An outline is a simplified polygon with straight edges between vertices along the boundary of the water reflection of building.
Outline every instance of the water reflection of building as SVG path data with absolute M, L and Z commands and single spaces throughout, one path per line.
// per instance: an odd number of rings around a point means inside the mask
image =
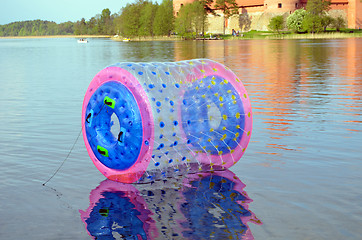
M 260 30 L 267 30 L 267 26 L 271 18 L 277 15 L 283 15 L 287 16 L 297 9 L 303 8 L 307 5 L 307 0 L 235 0 L 239 7 L 239 16 L 234 16 L 225 20 L 226 30 L 227 33 L 231 33 L 232 29 L 241 30 L 247 30 L 251 29 Z M 332 16 L 342 16 L 348 24 L 349 28 L 362 28 L 362 2 L 359 0 L 331 0 L 331 8 L 329 12 Z M 219 11 L 218 13 L 220 16 L 209 15 L 208 20 L 209 24 L 209 32 L 214 33 L 223 33 L 223 14 Z M 173 0 L 175 15 L 178 15 L 179 11 L 185 4 L 194 2 L 196 0 Z
M 362 47 L 362 42 L 355 39 L 344 39 L 342 40 L 275 40 L 209 41 L 201 42 L 193 41 L 175 42 L 175 61 L 199 57 L 209 58 L 228 66 L 242 81 L 247 90 L 251 100 L 255 119 L 261 119 L 266 130 L 272 139 L 280 139 L 292 135 L 299 123 L 294 119 L 301 119 L 300 115 L 304 115 L 305 121 L 310 121 L 310 116 L 321 116 L 322 112 L 315 112 L 324 109 L 316 106 L 326 106 L 337 95 L 344 99 L 336 102 L 353 114 L 361 113 L 358 100 L 362 90 L 361 85 L 362 74 L 361 61 L 361 55 L 358 50 Z M 275 154 L 282 150 L 298 150 L 298 146 L 283 144 L 272 140 L 267 142 L 266 154 Z M 338 92 L 331 88 L 338 88 Z
M 85 224 L 89 234 L 94 239 L 137 239 L 254 239 L 247 222 L 261 224 L 260 220 L 250 211 L 248 206 L 252 201 L 244 190 L 245 185 L 229 170 L 211 173 L 191 174 L 181 179 L 170 179 L 166 181 L 159 181 L 152 184 L 146 184 L 132 185 L 106 180 L 90 193 L 90 207 L 84 211 L 80 210 L 82 220 Z
M 189 43 L 194 48 L 204 52 L 204 57 L 218 61 L 227 66 L 235 72 L 235 74 L 241 78 L 254 102 L 253 108 L 263 112 L 263 114 L 270 117 L 264 120 L 270 123 L 276 138 L 287 134 L 289 126 L 293 122 L 283 117 L 287 114 L 292 114 L 291 105 L 298 100 L 295 93 L 298 89 L 300 79 L 295 77 L 297 72 L 300 71 L 301 61 L 306 61 L 300 56 L 300 52 L 295 41 L 272 41 L 257 40 L 253 41 L 208 41 L 202 46 L 197 46 L 197 42 Z M 177 61 L 190 57 L 190 51 L 187 50 L 181 51 L 177 49 L 185 49 L 185 47 L 178 47 L 187 44 L 175 42 L 175 57 Z M 263 89 L 257 86 L 263 85 Z M 252 86 L 248 86 L 251 82 Z M 255 101 L 258 101 L 255 106 Z
M 339 51 L 338 54 L 346 54 L 345 58 L 347 59 L 347 63 L 346 61 L 347 66 L 345 68 L 341 69 L 344 75 L 348 77 L 348 79 L 347 79 L 351 85 L 361 85 L 362 73 L 361 62 L 362 64 L 362 58 L 360 52 L 362 45 L 361 41 L 357 41 L 354 39 L 347 39 L 348 44 L 348 48 L 344 51 Z

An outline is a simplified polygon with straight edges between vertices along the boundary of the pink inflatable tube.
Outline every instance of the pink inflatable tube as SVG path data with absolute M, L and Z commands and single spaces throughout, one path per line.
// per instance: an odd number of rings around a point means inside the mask
M 252 115 L 250 101 L 243 85 L 238 77 L 232 71 L 221 64 L 205 59 L 194 60 L 171 63 L 121 63 L 105 68 L 96 75 L 90 84 L 84 98 L 82 114 L 83 136 L 87 150 L 95 166 L 109 179 L 127 183 L 138 182 L 146 182 L 182 174 L 186 172 L 210 171 L 228 168 L 236 163 L 242 156 L 250 140 L 252 128 Z M 196 167 L 191 167 L 191 163 L 197 163 Z

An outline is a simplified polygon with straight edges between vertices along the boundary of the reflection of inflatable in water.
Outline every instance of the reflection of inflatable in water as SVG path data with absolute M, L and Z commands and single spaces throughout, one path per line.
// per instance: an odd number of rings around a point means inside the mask
M 228 168 L 237 162 L 242 156 L 249 142 L 252 128 L 252 117 L 250 101 L 242 83 L 232 71 L 221 64 L 205 59 L 194 60 L 171 63 L 121 63 L 105 68 L 96 75 L 90 84 L 85 95 L 82 112 L 83 136 L 87 150 L 94 164 L 109 179 L 127 183 L 138 182 L 150 182 L 156 179 L 178 176 L 190 171 L 189 167 L 190 163 L 197 163 L 197 167 L 193 171 L 211 171 Z
M 158 181 L 153 184 L 144 184 L 132 185 L 106 180 L 90 193 L 90 207 L 85 211 L 80 210 L 82 219 L 86 225 L 89 235 L 96 239 L 136 239 L 254 239 L 247 223 L 262 224 L 249 209 L 249 205 L 252 201 L 244 190 L 245 186 L 230 170 L 205 173 L 191 174 L 179 179 L 170 179 L 166 181 Z
M 86 228 L 89 234 L 95 239 L 102 239 L 106 240 L 111 239 L 119 239 L 120 236 L 123 239 L 138 239 L 137 236 L 141 239 L 155 239 L 157 231 L 154 229 L 154 221 L 151 217 L 152 213 L 147 209 L 147 205 L 138 190 L 133 185 L 120 183 L 109 180 L 105 180 L 95 189 L 90 194 L 90 207 L 85 211 L 80 210 L 82 220 L 86 224 Z

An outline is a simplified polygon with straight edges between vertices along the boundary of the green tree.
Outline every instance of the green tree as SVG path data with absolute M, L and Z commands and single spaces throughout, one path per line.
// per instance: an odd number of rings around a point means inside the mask
M 175 29 L 178 34 L 182 36 L 193 35 L 199 34 L 200 32 L 203 34 L 207 26 L 206 11 L 201 1 L 195 1 L 195 2 L 188 4 L 184 5 L 180 10 L 179 14 L 175 21 Z
M 333 27 L 336 28 L 336 31 L 339 32 L 341 28 L 345 28 L 346 27 L 346 23 L 343 17 L 339 16 L 336 18 L 335 18 L 332 24 Z
M 206 30 L 208 25 L 207 18 L 208 14 L 211 14 L 215 16 L 217 15 L 214 8 L 213 9 L 214 0 L 199 0 L 203 7 L 202 25 L 202 32 L 203 36 Z
M 191 4 L 186 4 L 181 8 L 177 17 L 175 20 L 175 31 L 176 31 L 178 35 L 184 36 L 189 35 L 192 33 L 192 19 L 190 16 L 192 13 L 192 9 Z
M 62 23 L 61 23 L 57 26 L 59 26 L 59 34 L 64 35 L 74 34 L 73 25 L 75 25 L 71 22 L 70 21 Z
M 87 24 L 85 20 L 85 18 L 82 18 L 80 21 L 80 30 L 81 34 L 87 34 Z
M 286 23 L 287 24 L 287 28 L 293 31 L 294 32 L 301 32 L 305 31 L 303 28 L 302 24 L 303 20 L 307 13 L 305 9 L 296 9 L 292 14 L 288 16 Z
M 308 0 L 306 7 L 307 12 L 310 14 L 320 16 L 324 16 L 329 9 L 330 9 L 331 1 L 332 0 Z
M 332 25 L 332 24 L 334 20 L 331 16 L 327 15 L 326 15 L 322 17 L 322 24 L 325 32 L 326 30 L 326 28 L 331 25 Z
M 324 30 L 324 26 L 322 20 L 323 19 L 319 16 L 310 14 L 307 14 L 303 20 L 302 25 L 304 29 L 311 33 L 318 33 L 323 31 Z
M 154 34 L 157 35 L 167 35 L 169 36 L 174 28 L 173 6 L 173 1 L 171 0 L 163 0 L 163 1 L 157 9 L 156 14 L 154 19 L 153 30 Z
M 152 2 L 145 2 L 145 3 L 141 10 L 140 23 L 139 35 L 142 36 L 153 36 L 153 25 L 155 16 L 158 6 L 157 4 L 153 4 Z
M 225 35 L 225 27 L 226 19 L 230 18 L 233 15 L 238 14 L 238 10 L 239 8 L 235 0 L 216 0 L 215 5 L 215 9 L 220 10 L 221 10 L 224 16 L 223 34 Z
M 24 33 L 25 35 L 23 36 L 27 36 L 31 35 L 32 26 L 33 22 L 32 24 L 33 21 L 26 21 L 24 22 L 23 23 L 24 29 Z M 55 22 L 54 25 L 56 25 Z
M 74 34 L 78 35 L 87 34 L 87 25 L 84 18 L 83 18 L 79 21 L 77 21 L 74 25 Z
M 277 31 L 279 35 L 280 30 L 282 30 L 283 29 L 285 24 L 284 17 L 280 15 L 278 16 L 276 16 L 272 18 L 271 19 L 269 23 L 268 28 L 272 31 Z
M 87 27 L 87 34 L 94 35 L 92 34 L 96 34 L 98 33 L 98 29 L 97 20 L 95 17 L 93 17 L 86 23 Z
M 207 27 L 207 11 L 204 7 L 204 3 L 203 5 L 202 1 L 195 1 L 192 5 L 193 23 L 194 29 L 197 34 L 201 32 L 202 34 L 203 35 Z
M 38 26 L 37 25 L 33 25 L 32 31 L 31 34 L 33 36 L 38 36 L 39 34 L 38 30 Z M 11 31 L 11 35 L 14 36 L 18 35 L 13 31 Z
M 98 25 L 99 23 L 98 29 L 98 33 L 100 34 L 109 35 L 113 34 L 113 29 L 114 31 L 112 24 L 113 26 L 113 21 L 111 18 L 111 11 L 107 8 L 105 9 L 103 9 L 99 19 Z
M 327 12 L 330 8 L 331 3 L 330 0 L 308 0 L 306 7 L 307 14 L 306 15 L 303 20 L 302 24 L 303 28 L 309 32 L 314 33 L 322 32 L 324 29 L 326 25 L 326 21 L 322 20 L 326 16 Z
M 139 32 L 140 24 L 139 18 L 140 20 L 140 9 L 138 5 L 136 4 L 128 4 L 127 6 L 122 9 L 122 12 L 119 19 L 120 23 L 120 31 L 122 35 L 129 37 L 138 36 Z
M 206 13 L 210 13 L 211 14 L 216 15 L 215 10 L 213 6 L 214 2 L 214 0 L 198 0 L 203 6 L 206 12 Z
M 18 36 L 26 36 L 26 34 L 27 36 L 26 31 L 24 27 L 22 28 L 21 29 L 18 34 Z
M 49 35 L 57 35 L 58 33 L 58 25 L 54 22 L 50 22 L 48 26 L 48 31 Z

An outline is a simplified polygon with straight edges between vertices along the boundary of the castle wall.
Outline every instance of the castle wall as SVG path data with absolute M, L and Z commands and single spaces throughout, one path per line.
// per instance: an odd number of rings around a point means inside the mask
M 360 0 L 350 0 L 348 7 L 348 27 L 351 28 L 358 29 L 362 29 L 362 1 Z
M 231 34 L 233 28 L 236 32 L 237 31 L 243 32 L 252 30 L 267 31 L 270 20 L 272 18 L 279 15 L 283 15 L 285 19 L 289 16 L 289 13 L 282 12 L 278 13 L 272 12 L 258 11 L 260 12 L 250 12 L 239 15 L 235 15 L 231 17 L 228 21 L 229 25 L 228 23 L 226 30 L 226 34 Z M 209 28 L 209 31 L 213 29 Z
M 236 2 L 239 6 L 239 15 L 235 15 L 225 20 L 225 34 L 231 34 L 233 29 L 237 31 L 262 30 L 268 30 L 267 27 L 269 23 L 270 19 L 278 15 L 282 15 L 286 18 L 297 9 L 303 8 L 307 5 L 307 0 L 236 0 Z M 342 16 L 346 21 L 349 28 L 362 28 L 362 0 L 331 0 L 331 9 L 328 13 L 333 17 Z M 208 15 L 208 32 L 211 33 L 218 34 L 223 33 L 223 24 L 224 18 L 222 12 L 218 11 L 217 12 L 220 16 Z M 174 10 L 176 16 L 182 5 L 192 2 L 196 0 L 174 0 Z
M 280 13 L 291 12 L 298 8 L 298 4 L 300 4 L 300 0 L 265 0 L 264 2 L 265 8 L 265 12 Z

